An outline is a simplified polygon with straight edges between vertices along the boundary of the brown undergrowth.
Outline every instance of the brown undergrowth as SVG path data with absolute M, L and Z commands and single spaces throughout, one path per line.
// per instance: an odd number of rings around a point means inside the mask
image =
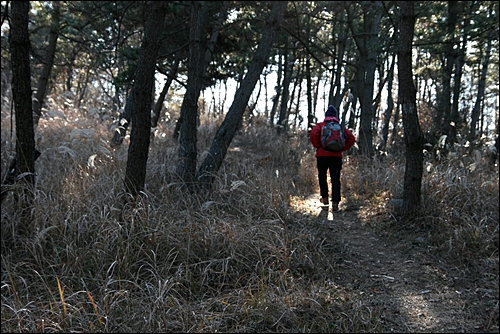
M 398 156 L 368 161 L 352 153 L 345 158 L 342 178 L 344 199 L 339 213 L 322 211 L 318 202 L 314 154 L 305 131 L 277 137 L 265 126 L 249 126 L 236 136 L 215 181 L 213 193 L 186 194 L 175 175 L 177 157 L 176 144 L 171 138 L 173 126 L 168 124 L 157 129 L 149 154 L 146 190 L 136 206 L 126 207 L 121 220 L 116 199 L 122 189 L 127 153 L 127 141 L 115 152 L 106 145 L 111 136 L 108 124 L 67 114 L 65 118 L 42 119 L 37 130 L 37 147 L 42 153 L 36 164 L 37 177 L 36 196 L 30 235 L 18 236 L 12 195 L 2 206 L 2 332 L 65 331 L 105 332 L 383 332 L 444 331 L 448 330 L 498 332 L 498 168 L 494 173 L 486 168 L 482 156 L 456 155 L 438 163 L 427 163 L 423 183 L 425 214 L 403 222 L 389 202 L 401 196 L 405 162 Z M 217 127 L 203 123 L 199 130 L 199 159 L 203 159 Z M 2 174 L 13 154 L 9 131 L 2 131 Z M 441 312 L 433 312 L 432 319 L 442 321 L 422 321 L 422 314 L 431 320 L 429 303 L 441 306 Z M 423 299 L 438 291 L 434 302 Z M 466 319 L 453 327 L 453 317 Z M 9 125 L 2 114 L 2 129 Z

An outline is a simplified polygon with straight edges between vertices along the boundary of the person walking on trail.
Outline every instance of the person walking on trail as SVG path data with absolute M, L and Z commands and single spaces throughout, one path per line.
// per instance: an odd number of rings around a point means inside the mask
M 315 156 L 317 160 L 317 166 L 318 178 L 320 189 L 320 200 L 323 205 L 329 206 L 329 198 L 328 200 L 329 190 L 327 180 L 327 173 L 329 170 L 332 189 L 332 211 L 337 211 L 341 200 L 341 186 L 340 177 L 342 166 L 342 152 L 347 150 L 353 146 L 356 140 L 351 131 L 342 125 L 343 129 L 343 147 L 336 151 L 332 151 L 325 148 L 322 142 L 322 136 L 324 132 L 324 128 L 329 122 L 340 123 L 338 113 L 335 107 L 330 105 L 326 111 L 324 121 L 316 124 L 310 133 L 310 140 L 313 146 L 317 149 Z

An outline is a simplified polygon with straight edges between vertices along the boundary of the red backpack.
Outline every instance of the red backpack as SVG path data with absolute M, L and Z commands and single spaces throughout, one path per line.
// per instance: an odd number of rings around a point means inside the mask
M 322 127 L 321 132 L 321 142 L 323 149 L 328 151 L 337 152 L 342 151 L 345 146 L 345 140 L 343 123 L 342 125 L 335 121 L 329 121 Z

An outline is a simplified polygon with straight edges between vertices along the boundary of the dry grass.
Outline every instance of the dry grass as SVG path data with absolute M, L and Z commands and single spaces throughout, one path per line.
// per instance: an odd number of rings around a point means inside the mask
M 317 192 L 314 157 L 306 133 L 293 134 L 287 142 L 263 127 L 247 128 L 237 136 L 217 177 L 213 194 L 186 195 L 175 179 L 176 143 L 171 139 L 172 125 L 160 127 L 152 144 L 148 162 L 147 185 L 142 198 L 136 207 L 126 207 L 123 221 L 118 220 L 116 197 L 122 191 L 127 152 L 126 141 L 118 151 L 112 153 L 105 142 L 111 137 L 108 127 L 92 119 L 81 119 L 69 114 L 68 119 L 42 119 L 37 134 L 38 149 L 43 153 L 36 163 L 37 185 L 31 236 L 18 236 L 12 197 L 2 205 L 2 332 L 65 331 L 108 332 L 371 332 L 384 331 L 379 319 L 380 311 L 375 306 L 360 303 L 325 279 L 333 269 L 332 265 L 338 258 L 338 247 L 313 231 L 316 217 L 294 210 L 295 199 Z M 402 225 L 433 234 L 432 242 L 438 255 L 469 267 L 474 271 L 492 273 L 489 279 L 498 280 L 498 173 L 483 168 L 484 160 L 461 156 L 436 165 L 429 165 L 424 176 L 424 200 L 427 210 L 425 215 L 408 222 L 398 222 L 395 215 L 384 206 L 388 199 L 400 197 L 405 163 L 400 157 L 389 157 L 382 161 L 362 161 L 361 157 L 349 156 L 344 165 L 343 184 L 346 207 L 357 209 L 366 222 L 399 232 Z M 200 161 L 204 156 L 217 127 L 209 124 L 201 127 L 198 135 Z M 12 155 L 9 131 L 2 131 L 2 174 Z M 9 129 L 9 115 L 2 113 L 2 129 Z
M 499 216 L 499 191 L 498 164 L 493 171 L 488 164 L 489 152 L 477 150 L 471 156 L 465 149 L 456 149 L 448 158 L 436 163 L 429 160 L 424 163 L 422 191 L 423 213 L 409 221 L 400 222 L 396 211 L 387 204 L 392 199 L 400 199 L 403 191 L 404 161 L 402 157 L 389 157 L 383 160 L 368 161 L 360 157 L 352 158 L 343 173 L 343 178 L 348 178 L 345 191 L 351 193 L 348 203 L 356 203 L 360 210 L 360 216 L 366 223 L 383 228 L 394 228 L 397 233 L 404 233 L 412 237 L 421 233 L 428 234 L 432 241 L 432 245 L 445 253 L 451 259 L 474 266 L 486 260 L 490 268 L 498 268 Z

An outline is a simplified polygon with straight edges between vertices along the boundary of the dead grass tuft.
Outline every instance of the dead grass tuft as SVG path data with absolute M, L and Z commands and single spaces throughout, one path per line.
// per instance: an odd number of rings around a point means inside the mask
M 36 163 L 37 185 L 31 236 L 23 238 L 18 235 L 12 197 L 2 205 L 2 331 L 12 332 L 39 331 L 127 332 L 179 331 L 184 332 L 325 332 L 377 332 L 386 330 L 380 319 L 382 310 L 376 306 L 362 303 L 334 283 L 335 262 L 342 261 L 338 243 L 325 238 L 317 226 L 315 217 L 294 209 L 296 202 L 317 191 L 315 158 L 305 133 L 289 134 L 288 139 L 278 137 L 266 127 L 249 127 L 237 136 L 216 179 L 214 196 L 187 196 L 175 179 L 177 155 L 171 125 L 159 126 L 151 145 L 145 193 L 136 207 L 126 207 L 121 221 L 116 200 L 122 188 L 126 161 L 126 142 L 115 152 L 106 145 L 111 136 L 108 124 L 92 119 L 72 118 L 70 114 L 66 119 L 41 120 L 37 133 L 37 147 L 43 154 Z M 359 217 L 368 224 L 401 232 L 401 225 L 409 234 L 428 233 L 436 253 L 474 270 L 489 273 L 498 281 L 498 176 L 485 169 L 483 160 L 471 160 L 467 157 L 426 167 L 423 187 L 426 215 L 409 222 L 400 222 L 385 203 L 401 196 L 405 162 L 399 157 L 388 157 L 382 161 L 369 161 L 350 154 L 345 160 L 343 174 L 344 210 L 359 210 Z M 200 161 L 217 128 L 209 125 L 199 129 Z M 2 174 L 12 154 L 9 131 L 2 131 Z M 2 130 L 6 125 L 7 116 L 2 114 Z

